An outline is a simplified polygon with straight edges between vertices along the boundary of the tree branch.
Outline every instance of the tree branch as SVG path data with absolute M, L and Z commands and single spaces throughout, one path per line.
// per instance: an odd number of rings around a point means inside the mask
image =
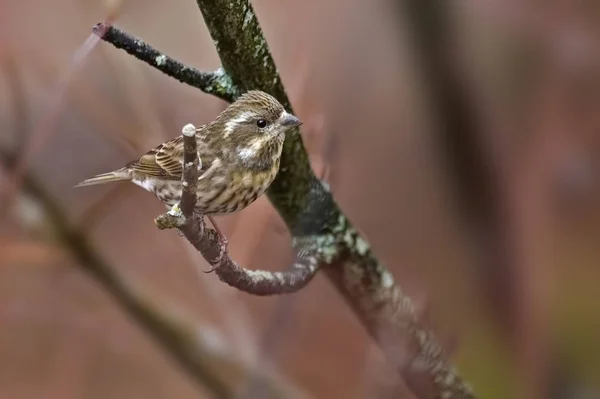
M 274 293 L 283 287 L 292 287 L 297 290 L 307 283 L 319 267 L 325 270 L 328 277 L 344 297 L 411 389 L 420 398 L 475 398 L 469 386 L 463 381 L 443 352 L 433 333 L 418 320 L 411 299 L 397 287 L 391 274 L 374 256 L 369 245 L 343 214 L 326 186 L 313 175 L 300 135 L 293 134 L 286 137 L 279 174 L 267 191 L 269 198 L 288 226 L 299 258 L 309 261 L 297 263 L 297 270 L 301 270 L 299 282 L 280 281 L 275 272 L 265 279 L 260 277 L 264 272 L 251 272 L 240 268 L 227 256 L 216 270 L 220 278 L 228 283 L 240 281 L 236 286 L 256 294 Z M 259 89 L 274 95 L 289 111 L 293 112 L 252 7 L 247 0 L 196 0 L 214 41 L 225 72 L 238 93 L 251 89 Z M 200 217 L 194 223 L 175 208 L 169 218 L 172 227 L 178 227 L 212 265 L 219 258 L 217 233 L 210 229 L 206 230 Z M 231 271 L 233 277 L 224 277 L 225 271 Z M 150 59 L 149 65 L 157 67 L 155 60 Z
M 313 248 L 331 281 L 345 297 L 371 334 L 378 342 L 391 362 L 396 366 L 410 388 L 420 398 L 468 398 L 475 397 L 445 356 L 434 336 L 426 327 L 419 324 L 411 301 L 395 284 L 391 274 L 373 255 L 369 246 L 339 209 L 327 187 L 314 176 L 300 137 L 296 134 L 286 138 L 279 174 L 268 190 L 268 196 L 285 221 L 294 239 L 303 241 L 303 245 Z M 255 14 L 249 0 L 196 0 L 217 48 L 223 67 L 235 85 L 243 90 L 260 89 L 273 95 L 293 112 Z
M 231 258 L 223 247 L 219 233 L 213 229 L 207 228 L 204 222 L 204 216 L 194 213 L 194 206 L 197 200 L 196 188 L 198 179 L 198 167 L 201 161 L 198 156 L 195 134 L 196 129 L 192 124 L 188 124 L 182 130 L 184 149 L 184 161 L 182 179 L 183 190 L 180 204 L 175 206 L 168 212 L 157 217 L 155 222 L 160 229 L 178 228 L 211 266 L 211 270 L 215 270 L 220 280 L 237 289 L 256 295 L 270 295 L 294 292 L 304 287 L 314 276 L 318 268 L 318 262 L 316 256 L 308 253 L 303 253 L 298 256 L 298 260 L 289 271 L 281 272 L 276 272 L 257 270 L 249 270 L 241 267 L 235 262 Z
M 93 28 L 92 31 L 103 40 L 122 50 L 144 62 L 154 67 L 165 74 L 176 79 L 181 82 L 197 88 L 204 92 L 215 96 L 229 102 L 233 101 L 239 94 L 239 90 L 232 84 L 230 79 L 225 72 L 221 69 L 211 72 L 201 71 L 195 68 L 185 65 L 147 44 L 143 41 L 105 22 L 96 24 Z

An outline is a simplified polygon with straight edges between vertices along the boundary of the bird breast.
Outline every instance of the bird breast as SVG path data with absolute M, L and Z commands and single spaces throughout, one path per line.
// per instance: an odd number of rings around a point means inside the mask
M 275 177 L 276 171 L 256 171 L 244 170 L 232 172 L 229 178 L 225 179 L 223 183 L 215 185 L 208 181 L 200 181 L 198 188 L 198 199 L 196 207 L 198 212 L 206 214 L 224 214 L 241 210 L 248 206 L 264 193 Z
M 263 194 L 274 179 L 277 173 L 277 167 L 262 171 L 243 169 L 234 169 L 225 174 L 215 173 L 210 176 L 204 176 L 199 179 L 197 187 L 197 195 L 196 212 L 209 215 L 224 214 L 241 210 L 255 201 L 259 196 Z M 137 185 L 152 193 L 167 206 L 173 206 L 181 201 L 182 186 L 180 180 L 168 180 L 147 178 L 142 180 L 138 179 L 131 180 Z

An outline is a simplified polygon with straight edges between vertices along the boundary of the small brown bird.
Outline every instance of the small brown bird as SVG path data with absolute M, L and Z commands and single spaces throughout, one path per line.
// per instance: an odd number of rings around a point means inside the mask
M 196 136 L 201 167 L 197 188 L 197 201 L 195 211 L 205 215 L 225 214 L 241 210 L 253 202 L 266 191 L 278 172 L 283 145 L 286 131 L 298 126 L 302 123 L 297 117 L 285 111 L 284 107 L 273 97 L 261 91 L 248 91 L 219 115 L 214 121 L 200 127 L 196 131 Z M 151 192 L 167 206 L 172 206 L 180 201 L 182 191 L 183 141 L 181 135 L 149 151 L 138 160 L 131 162 L 121 169 L 98 175 L 79 183 L 76 187 L 128 180 Z

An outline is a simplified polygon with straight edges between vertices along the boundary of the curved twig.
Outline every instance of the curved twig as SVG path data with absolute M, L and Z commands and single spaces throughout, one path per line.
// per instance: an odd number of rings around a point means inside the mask
M 182 179 L 183 190 L 180 204 L 175 206 L 168 212 L 159 216 L 155 220 L 157 227 L 161 229 L 178 228 L 188 240 L 203 256 L 222 281 L 233 287 L 255 295 L 271 295 L 295 292 L 304 287 L 314 276 L 318 269 L 318 261 L 317 257 L 304 252 L 299 255 L 297 260 L 289 270 L 284 272 L 277 272 L 245 269 L 232 260 L 228 253 L 221 248 L 220 236 L 214 229 L 206 227 L 203 215 L 194 213 L 194 206 L 197 200 L 196 188 L 198 179 L 198 166 L 201 161 L 198 157 L 195 135 L 196 128 L 191 124 L 187 124 L 182 130 L 184 149 L 184 161 Z

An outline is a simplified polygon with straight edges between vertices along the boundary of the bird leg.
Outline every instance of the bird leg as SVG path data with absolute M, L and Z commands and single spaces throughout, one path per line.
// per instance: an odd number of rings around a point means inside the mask
M 209 270 L 203 272 L 210 273 L 217 269 L 217 268 L 221 266 L 221 263 L 227 254 L 228 252 L 228 240 L 222 232 L 215 221 L 212 217 L 207 215 L 207 217 L 210 221 L 214 229 L 217 233 L 219 238 L 220 250 L 219 257 L 214 266 L 211 266 Z

